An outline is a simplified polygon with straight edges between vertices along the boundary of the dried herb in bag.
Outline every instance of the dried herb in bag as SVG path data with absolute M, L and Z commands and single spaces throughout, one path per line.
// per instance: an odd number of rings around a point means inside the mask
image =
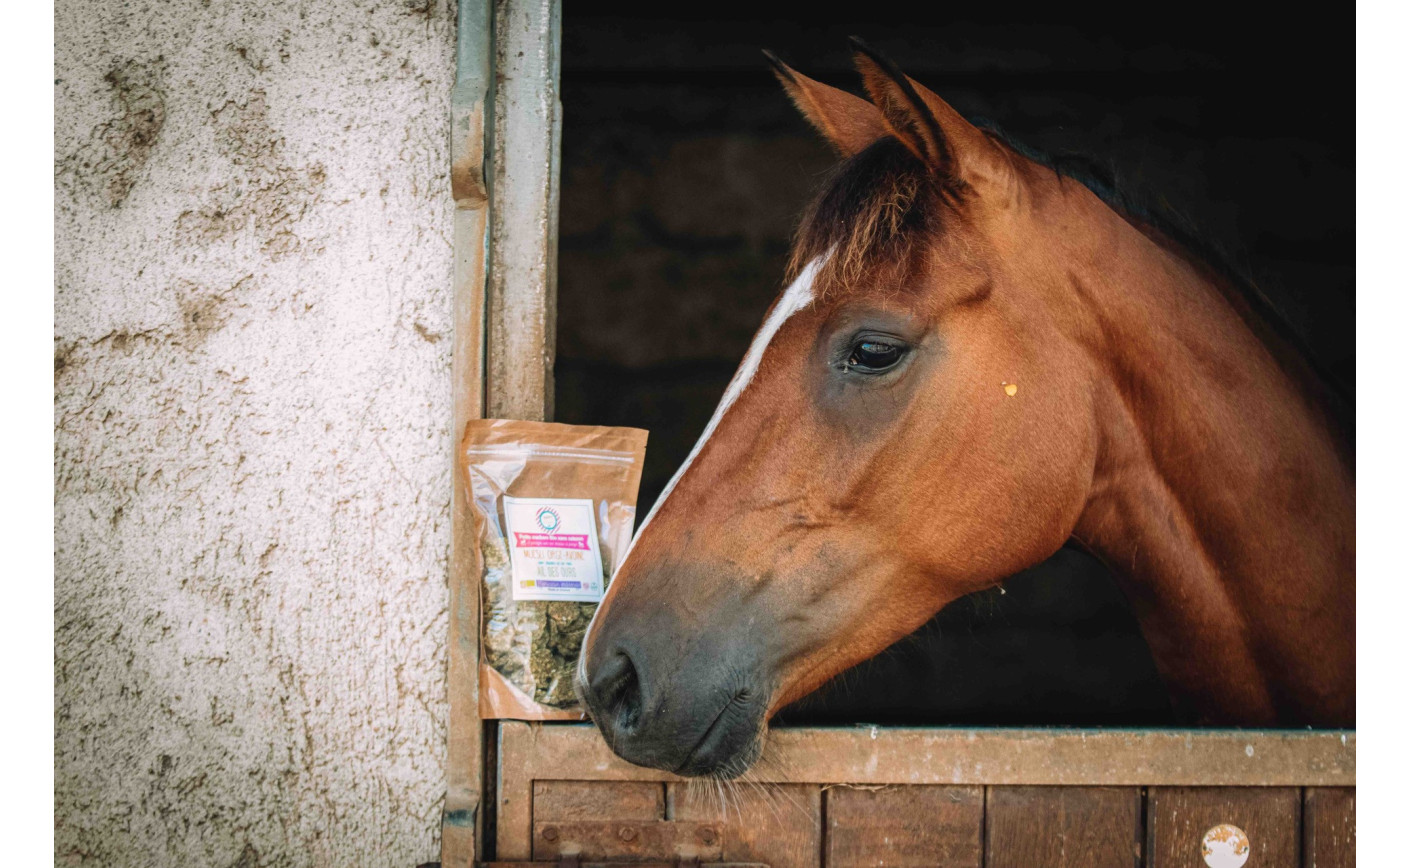
M 478 420 L 469 424 L 460 450 L 478 536 L 482 580 L 481 717 L 530 719 L 577 718 L 573 679 L 584 634 L 611 576 L 630 541 L 647 432 L 643 430 L 507 420 Z

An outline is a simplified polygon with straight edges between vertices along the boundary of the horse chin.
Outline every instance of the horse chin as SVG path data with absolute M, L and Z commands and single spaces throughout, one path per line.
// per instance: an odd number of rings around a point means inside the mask
M 689 742 L 676 740 L 679 730 L 663 730 L 658 738 L 608 739 L 609 746 L 620 758 L 637 765 L 663 770 L 682 777 L 724 780 L 737 778 L 747 772 L 761 754 L 767 727 L 763 703 L 734 701 L 727 702 L 703 733 Z
M 728 780 L 740 777 L 756 762 L 762 751 L 766 730 L 764 719 L 760 716 L 733 720 L 727 724 L 717 721 L 679 767 L 670 770 L 679 776 Z

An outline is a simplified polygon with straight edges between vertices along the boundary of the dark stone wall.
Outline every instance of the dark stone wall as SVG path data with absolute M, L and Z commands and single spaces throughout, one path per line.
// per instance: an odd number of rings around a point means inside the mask
M 818 23 L 816 4 L 704 4 L 697 10 L 604 15 L 571 3 L 565 11 L 563 61 L 563 183 L 560 233 L 557 418 L 567 422 L 634 425 L 652 430 L 640 507 L 643 515 L 701 431 L 781 282 L 794 222 L 834 158 L 783 96 L 758 51 L 766 46 L 810 76 L 857 92 L 845 36 L 862 35 L 963 112 L 992 120 L 1022 142 L 1052 153 L 1080 153 L 1105 166 L 1127 190 L 1195 225 L 1237 265 L 1251 272 L 1320 361 L 1348 384 L 1354 377 L 1353 85 L 1351 11 L 1330 20 L 1233 20 L 1222 7 L 1181 6 L 1162 21 L 1152 7 L 1126 18 L 1012 4 L 979 12 L 944 5 L 901 13 L 882 5 Z M 956 603 L 929 626 L 807 706 L 807 719 L 933 722 L 1150 722 L 1169 716 L 1145 646 L 1110 576 L 1086 554 L 1068 550 L 995 591 Z

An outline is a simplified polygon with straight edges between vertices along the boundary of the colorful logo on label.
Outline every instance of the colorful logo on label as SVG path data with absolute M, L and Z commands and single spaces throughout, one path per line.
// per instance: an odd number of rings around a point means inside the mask
M 535 518 L 538 525 L 544 532 L 552 534 L 558 529 L 561 523 L 561 518 L 558 512 L 550 507 L 542 507 L 537 512 Z

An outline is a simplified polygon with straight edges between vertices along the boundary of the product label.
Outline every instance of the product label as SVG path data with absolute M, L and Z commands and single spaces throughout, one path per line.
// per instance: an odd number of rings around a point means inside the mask
M 504 496 L 503 500 L 513 579 L 513 599 L 518 600 L 555 600 L 600 602 L 604 593 L 603 568 L 595 522 L 593 501 L 589 499 L 523 498 Z

